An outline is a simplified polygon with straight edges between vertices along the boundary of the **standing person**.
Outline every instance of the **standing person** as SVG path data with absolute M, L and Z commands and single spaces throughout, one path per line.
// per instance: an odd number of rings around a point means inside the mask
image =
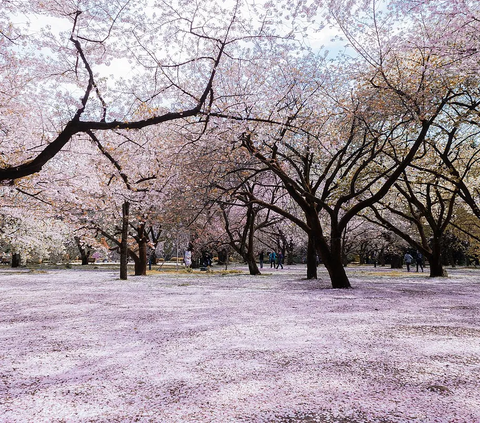
M 422 272 L 424 271 L 423 264 L 423 256 L 418 250 L 416 253 L 416 270 L 418 273 L 420 267 Z
M 413 260 L 413 259 L 412 255 L 408 252 L 407 252 L 404 257 L 404 261 L 406 265 L 408 273 L 409 271 L 410 273 L 410 266 Z
M 148 265 L 149 270 L 151 270 L 153 261 L 154 261 L 154 252 L 152 251 L 149 256 Z
M 192 263 L 192 253 L 190 250 L 186 250 L 184 254 L 184 263 L 187 268 L 190 268 Z
M 259 255 L 259 260 L 260 268 L 263 268 L 264 257 L 264 253 L 263 250 L 262 250 Z
M 276 256 L 276 255 L 275 251 L 272 251 L 269 256 L 270 266 L 271 268 L 275 268 Z
M 280 268 L 278 267 L 280 266 L 283 270 L 283 256 L 282 252 L 279 252 L 277 256 L 276 263 L 276 269 Z

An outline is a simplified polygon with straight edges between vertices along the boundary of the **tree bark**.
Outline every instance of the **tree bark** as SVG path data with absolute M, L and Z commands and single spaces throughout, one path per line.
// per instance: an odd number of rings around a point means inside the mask
M 402 267 L 402 260 L 403 260 L 402 256 L 401 256 L 397 254 L 393 254 L 391 257 L 391 268 L 394 269 L 401 269 Z
M 253 208 L 249 208 L 248 211 L 249 212 L 247 221 L 249 226 L 247 245 L 247 250 L 245 256 L 249 269 L 250 275 L 257 275 L 261 274 L 256 261 L 256 257 L 254 251 L 254 243 L 255 223 L 256 213 Z
M 287 243 L 286 250 L 286 261 L 287 265 L 293 265 L 294 263 L 293 256 L 294 246 L 292 241 L 290 241 Z
M 80 238 L 77 236 L 75 236 L 74 239 L 76 243 L 78 249 L 80 253 L 82 264 L 83 265 L 88 265 L 88 261 L 90 256 L 91 250 L 88 248 L 84 248 L 81 243 Z
M 20 266 L 21 258 L 20 253 L 12 253 L 11 266 L 12 268 L 16 268 Z
M 134 263 L 134 275 L 137 276 L 141 276 L 142 274 L 142 268 L 141 263 L 139 258 L 136 254 L 132 253 L 129 250 L 129 256 L 133 259 Z
M 432 248 L 432 253 L 427 256 L 428 258 L 430 269 L 430 277 L 448 277 L 447 273 L 443 267 L 442 261 L 441 246 L 441 240 L 437 238 L 434 238 Z
M 332 288 L 337 289 L 346 289 L 351 287 L 343 262 L 343 254 L 341 237 L 332 235 L 330 242 L 330 252 L 327 251 L 319 245 L 319 252 L 330 277 L 332 284 Z
M 248 266 L 250 275 L 260 275 L 261 273 L 258 267 L 254 253 L 253 249 L 253 245 L 248 244 L 247 246 L 244 245 L 240 247 L 236 245 L 234 241 L 231 241 L 230 245 L 242 258 L 246 262 Z
M 312 231 L 309 235 L 314 242 L 317 252 L 329 274 L 333 289 L 346 289 L 351 287 L 343 262 L 343 252 L 341 232 L 337 226 L 332 225 L 332 229 L 329 242 L 323 235 L 322 228 L 317 215 L 316 211 L 309 218 L 309 225 L 312 229 Z
M 138 266 L 138 270 L 137 267 L 137 263 L 135 263 L 135 275 L 142 275 L 142 276 L 146 275 L 147 263 L 147 241 L 146 237 L 141 234 L 139 242 L 138 241 L 139 248 L 138 257 L 139 255 Z
M 221 265 L 226 264 L 227 260 L 227 251 L 224 247 L 222 250 L 217 251 L 218 259 L 218 264 Z
M 430 277 L 447 277 L 448 275 L 442 264 L 437 262 L 437 260 L 433 260 L 435 261 L 429 261 L 430 269 Z
M 332 288 L 337 289 L 346 289 L 351 287 L 347 274 L 340 257 L 336 258 L 329 261 L 329 263 L 325 262 L 325 266 L 329 274 L 332 284 Z
M 306 259 L 307 263 L 307 279 L 317 279 L 317 253 L 315 245 L 314 236 L 310 234 L 308 236 L 307 255 Z
M 122 236 L 120 250 L 120 280 L 127 280 L 128 276 L 128 269 L 127 265 L 128 261 L 128 246 L 127 242 L 128 234 L 129 207 L 129 202 L 125 201 L 122 206 Z
M 248 268 L 249 266 L 249 271 L 250 275 L 257 275 L 261 274 L 261 273 L 256 262 L 255 257 L 248 257 L 247 260 Z

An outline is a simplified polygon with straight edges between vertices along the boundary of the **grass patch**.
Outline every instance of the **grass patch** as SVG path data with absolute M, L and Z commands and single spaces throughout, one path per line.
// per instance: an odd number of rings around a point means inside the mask
M 202 271 L 198 269 L 184 269 L 186 268 L 175 270 L 177 269 L 166 268 L 168 269 L 154 269 L 147 271 L 147 275 L 156 275 L 169 274 L 196 275 L 194 276 L 203 275 L 222 275 L 241 274 L 245 274 L 245 272 L 240 270 L 212 270 Z
M 384 269 L 386 270 L 372 271 L 361 271 L 357 273 L 367 276 L 378 277 L 382 278 L 387 277 L 395 278 L 412 277 L 424 277 L 430 274 L 427 272 L 421 272 L 411 271 L 409 272 L 405 270 L 396 270 Z

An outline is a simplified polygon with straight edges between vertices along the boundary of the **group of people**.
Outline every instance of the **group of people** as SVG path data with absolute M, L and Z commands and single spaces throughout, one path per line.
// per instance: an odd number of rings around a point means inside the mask
M 407 251 L 405 255 L 404 256 L 404 261 L 406 265 L 408 273 L 410 271 L 410 267 L 415 261 L 416 267 L 416 271 L 418 272 L 420 267 L 422 272 L 424 271 L 423 264 L 423 256 L 418 250 L 415 254 L 415 258 Z
M 416 271 L 418 272 L 420 268 L 422 272 L 424 271 L 423 260 L 422 254 L 418 251 L 414 253 L 414 257 L 410 252 L 407 251 L 404 256 L 404 261 L 408 272 L 410 272 L 410 268 L 412 264 L 416 264 Z M 282 252 L 277 253 L 274 251 L 266 253 L 266 255 L 270 264 L 270 268 L 278 269 L 279 267 L 283 270 L 283 265 L 284 257 Z M 184 262 L 186 267 L 190 267 L 192 263 L 191 251 L 187 250 L 184 255 Z M 259 260 L 260 268 L 263 268 L 265 257 L 264 251 L 261 251 L 259 255 Z M 211 265 L 211 260 L 209 264 Z
M 280 266 L 283 270 L 283 263 L 284 257 L 282 253 L 282 252 L 277 253 L 274 251 L 267 253 L 268 261 L 270 263 L 270 267 L 278 269 Z M 260 268 L 264 268 L 263 267 L 265 256 L 264 251 L 260 251 L 259 258 Z

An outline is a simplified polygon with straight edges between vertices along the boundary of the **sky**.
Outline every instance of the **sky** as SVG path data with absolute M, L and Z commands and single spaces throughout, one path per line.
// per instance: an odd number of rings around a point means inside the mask
M 307 44 L 313 51 L 328 50 L 330 58 L 335 58 L 338 53 L 344 52 L 347 46 L 345 41 L 341 41 L 335 38 L 340 35 L 340 31 L 330 26 L 324 26 L 319 23 L 311 24 L 308 31 Z M 68 34 L 71 30 L 71 22 L 67 19 L 49 16 L 39 16 L 32 14 L 19 13 L 11 17 L 13 23 L 22 28 L 23 31 L 31 35 L 36 34 L 40 34 L 43 29 L 47 28 L 57 34 L 64 32 Z M 131 70 L 131 66 L 125 58 L 116 58 L 108 65 L 103 64 L 95 67 L 95 71 L 105 77 L 126 77 L 132 74 Z M 67 38 L 64 42 L 68 43 Z

